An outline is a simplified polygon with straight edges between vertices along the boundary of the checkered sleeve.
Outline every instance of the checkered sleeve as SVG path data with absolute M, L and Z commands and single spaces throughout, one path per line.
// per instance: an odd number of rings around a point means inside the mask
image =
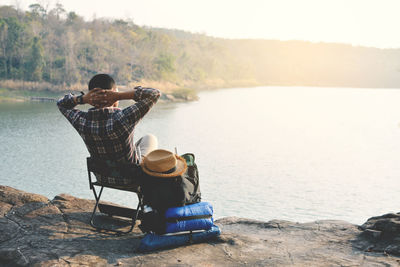
M 161 95 L 161 93 L 159 90 L 151 88 L 145 88 L 138 86 L 140 87 L 135 87 L 135 91 L 133 100 L 137 101 L 136 103 L 122 110 L 122 115 L 120 119 L 122 123 L 126 128 L 131 129 L 140 121 L 156 102 L 157 102 Z
M 79 110 L 74 108 L 76 104 L 73 99 L 73 94 L 70 94 L 66 95 L 57 101 L 57 105 L 60 111 L 68 120 L 75 128 L 78 128 L 79 119 L 81 116 L 83 112 Z

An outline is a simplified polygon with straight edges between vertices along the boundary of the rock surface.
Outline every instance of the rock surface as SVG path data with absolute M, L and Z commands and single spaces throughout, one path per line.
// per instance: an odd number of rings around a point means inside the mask
M 400 213 L 391 213 L 380 216 L 374 217 L 367 220 L 360 228 L 363 232 L 363 236 L 370 244 L 368 250 L 370 251 L 383 252 L 384 254 L 388 254 L 400 256 Z
M 399 230 L 399 214 L 386 215 L 372 218 L 361 227 L 342 221 L 317 221 L 303 224 L 279 220 L 264 222 L 231 217 L 220 219 L 215 223 L 222 228 L 222 234 L 218 239 L 203 243 L 143 254 L 136 251 L 142 235 L 136 226 L 131 234 L 119 236 L 95 231 L 88 224 L 94 201 L 77 198 L 69 195 L 61 194 L 50 200 L 42 196 L 28 193 L 4 186 L 0 186 L 0 266 L 158 266 L 306 266 L 399 266 L 400 260 L 396 255 L 400 255 Z

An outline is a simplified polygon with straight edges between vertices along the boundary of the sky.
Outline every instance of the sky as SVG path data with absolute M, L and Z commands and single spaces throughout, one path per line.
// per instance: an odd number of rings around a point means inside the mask
M 384 48 L 400 48 L 400 36 L 399 32 L 400 20 L 400 0 L 139 0 L 114 0 L 110 1 L 98 0 L 0 0 L 1 5 L 16 5 L 25 11 L 31 3 L 38 3 L 51 9 L 57 2 L 62 4 L 67 11 L 74 11 L 88 20 L 95 18 L 110 18 L 131 19 L 138 25 L 145 26 L 184 30 L 196 33 L 202 33 L 216 37 L 240 39 L 246 38 L 257 39 L 302 40 L 316 42 L 330 42 L 351 44 L 357 46 L 366 46 Z

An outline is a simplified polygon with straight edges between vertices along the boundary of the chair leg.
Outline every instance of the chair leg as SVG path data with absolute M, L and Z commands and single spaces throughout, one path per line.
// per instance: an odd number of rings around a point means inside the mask
M 135 225 L 139 215 L 141 209 L 143 209 L 143 198 L 141 194 L 137 194 L 138 196 L 138 205 L 136 211 L 132 217 L 131 227 L 126 231 L 122 231 L 104 227 L 101 227 L 95 224 L 95 214 L 98 207 L 98 206 L 102 192 L 103 192 L 104 186 L 103 187 L 102 185 L 98 196 L 95 190 L 95 186 L 92 188 L 96 201 L 90 220 L 90 225 L 95 228 L 99 230 L 104 230 L 114 232 L 118 234 L 126 234 L 132 231 Z
M 142 207 L 143 198 L 138 194 L 137 193 L 138 199 L 138 203 L 136 211 L 133 217 L 132 216 L 132 221 L 131 226 L 129 230 L 125 232 L 120 232 L 123 233 L 127 233 L 131 232 L 136 224 L 136 222 L 138 218 L 139 213 Z
M 98 197 L 95 189 L 95 185 L 94 187 L 93 185 L 92 190 L 93 191 L 96 201 L 92 214 L 90 220 L 90 225 L 95 228 L 98 229 L 103 229 L 100 227 L 95 225 L 94 220 L 95 215 L 97 207 L 98 207 L 99 201 L 104 188 L 103 185 L 101 188 Z

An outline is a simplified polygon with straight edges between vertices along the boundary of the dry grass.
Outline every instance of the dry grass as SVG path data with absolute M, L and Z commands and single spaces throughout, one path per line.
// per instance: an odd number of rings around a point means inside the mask
M 0 80 L 0 88 L 4 88 L 13 90 L 24 91 L 49 91 L 53 92 L 76 91 L 80 91 L 85 90 L 87 89 L 87 85 L 78 83 L 67 86 L 68 85 L 55 85 L 50 83 L 44 82 L 34 82 L 18 80 Z
M 141 82 L 130 83 L 126 86 L 129 88 L 133 88 L 136 86 L 140 85 L 144 87 L 149 87 L 158 89 L 165 93 L 169 93 L 181 87 L 177 85 L 177 84 L 169 82 L 163 81 L 159 81 L 143 80 L 139 81 Z

